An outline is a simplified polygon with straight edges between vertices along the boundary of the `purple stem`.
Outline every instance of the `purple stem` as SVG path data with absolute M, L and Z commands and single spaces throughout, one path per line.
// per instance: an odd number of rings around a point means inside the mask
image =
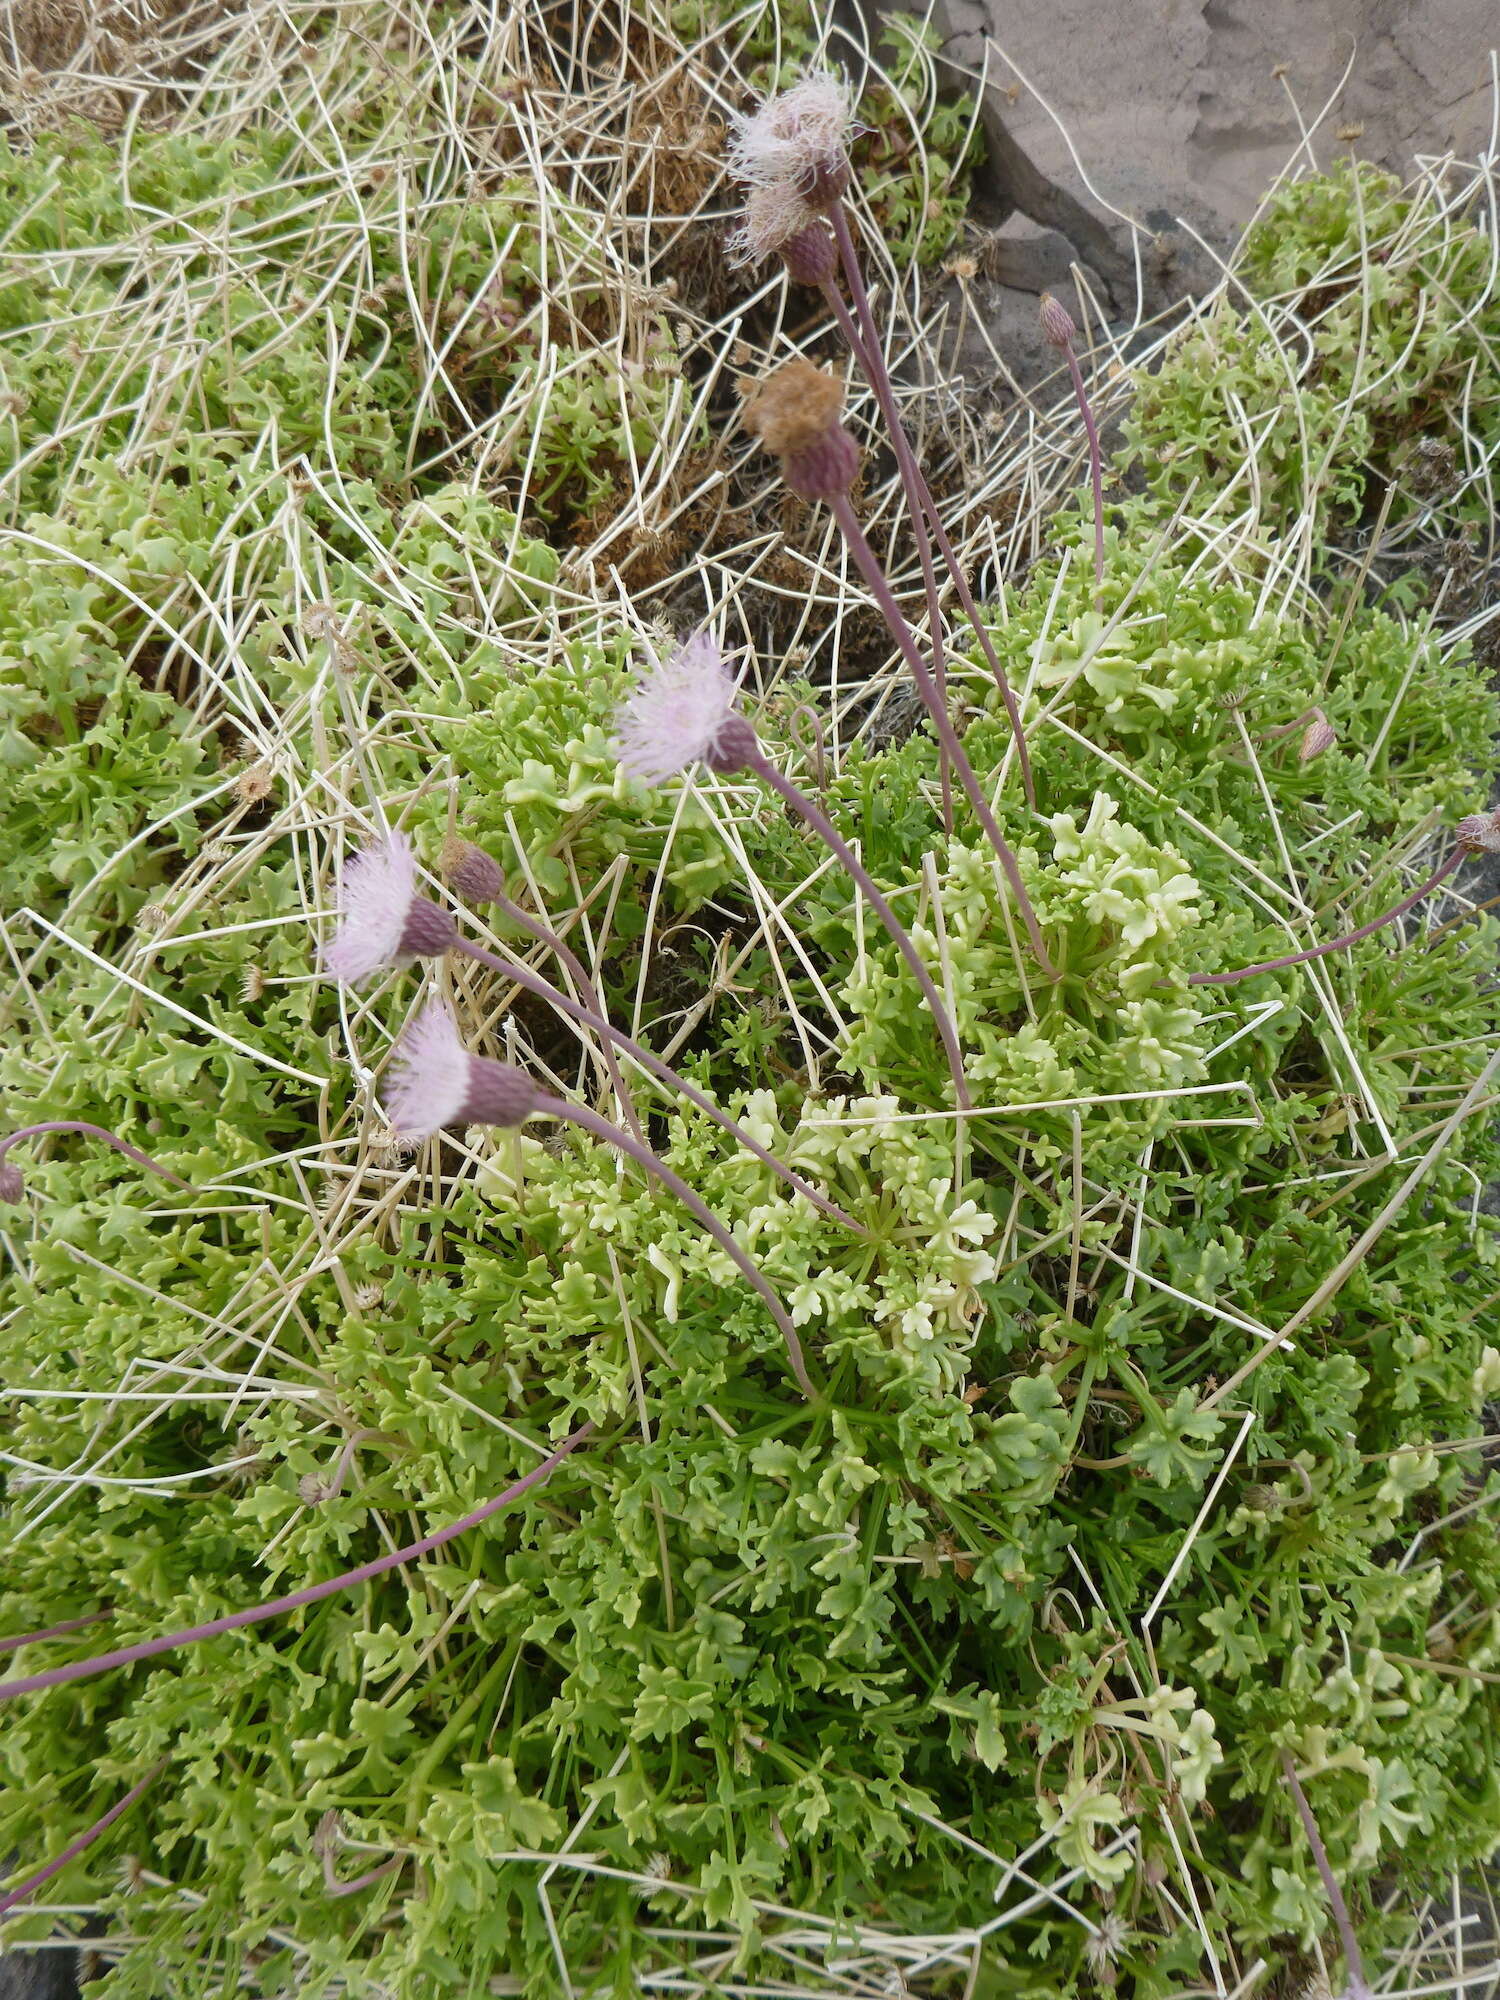
M 1069 339 L 1063 348 L 1076 398 L 1087 437 L 1094 505 L 1096 585 L 1102 583 L 1105 565 L 1103 511 L 1102 464 L 1099 437 L 1080 368 Z
M 601 1015 L 574 1001 L 528 967 L 504 959 L 464 939 L 454 948 L 557 1006 L 562 1011 L 611 1040 L 666 1085 L 681 1094 L 797 1192 L 842 1225 L 868 1240 L 871 1233 L 754 1139 L 742 1125 L 655 1055 Z
M 1307 962 L 1352 946 L 1407 913 L 1442 882 L 1461 862 L 1467 850 L 1461 846 L 1454 850 L 1427 881 L 1395 907 L 1365 925 L 1340 937 L 1310 949 L 1228 972 L 1190 975 L 1187 984 L 1192 985 L 1225 985 L 1259 974 Z
M 27 1138 L 53 1133 L 79 1133 L 99 1139 L 136 1164 L 192 1193 L 192 1185 L 160 1165 L 148 1155 L 125 1142 L 104 1128 L 83 1121 L 59 1120 L 33 1124 L 11 1133 L 0 1139 L 0 1160 L 12 1146 Z
M 877 885 L 825 813 L 757 750 L 750 755 L 750 768 L 816 831 L 837 857 L 874 910 L 917 981 L 927 1001 L 943 1043 L 954 1084 L 958 1109 L 967 1111 L 973 1106 L 964 1075 L 962 1055 L 949 1012 L 904 926 Z
M 1360 1949 L 1344 1896 L 1334 1875 L 1326 1848 L 1288 1752 L 1283 1748 L 1280 1753 L 1284 1771 L 1333 1912 L 1335 1922 L 1344 1951 L 1349 1977 L 1347 2000 L 1370 2000 L 1370 1989 L 1367 1983 Z
M 1018 903 L 1038 965 L 1049 980 L 1056 981 L 1060 976 L 1047 951 L 1038 920 L 1022 881 L 1015 856 L 998 827 L 977 778 L 948 717 L 915 640 L 855 514 L 847 494 L 836 495 L 829 503 L 859 568 L 913 674 L 940 740 L 944 743 L 982 827 L 999 860 Z
M 785 1308 L 760 1270 L 721 1221 L 706 1206 L 689 1185 L 650 1148 L 587 1107 L 573 1105 L 561 1099 L 539 1093 L 534 1112 L 578 1125 L 595 1137 L 625 1153 L 672 1192 L 735 1263 L 765 1301 L 784 1338 L 793 1373 L 799 1387 L 811 1402 L 818 1397 L 808 1374 L 799 1337 Z
M 14 1889 L 0 1895 L 0 1918 L 5 1915 L 63 1869 L 74 1858 L 86 1849 L 137 1802 L 166 1766 L 169 1759 L 162 1756 L 135 1786 L 51 1861 L 39 1869 Z
M 491 896 L 490 900 L 501 912 L 528 934 L 551 950 L 563 966 L 572 974 L 585 1006 L 601 1021 L 608 1020 L 599 992 L 577 955 L 558 934 L 502 893 Z M 613 1051 L 611 1034 L 606 1026 L 602 1036 L 600 1052 L 611 1084 L 619 1101 L 625 1123 L 637 1138 L 644 1139 L 644 1133 L 632 1098 L 620 1072 Z
M 822 288 L 877 399 L 889 431 L 917 535 L 920 555 L 925 547 L 925 515 L 970 624 L 977 637 L 1005 705 L 1013 732 L 1027 804 L 1036 809 L 1034 781 L 1018 703 L 977 607 L 902 422 L 846 212 L 838 202 L 829 213 L 863 337 L 849 321 L 847 309 L 832 282 Z M 931 610 L 936 650 L 940 628 Z M 930 554 L 924 558 L 924 579 L 930 572 Z
M 346 1896 L 359 1892 L 398 1870 L 403 1864 L 405 1856 L 397 1855 L 348 1881 L 340 1881 L 333 1871 L 331 1859 L 325 1856 L 324 1865 L 325 1886 L 331 1896 Z
M 109 1611 L 100 1611 L 89 1615 L 64 1622 L 36 1632 L 10 1637 L 0 1638 L 0 1653 L 10 1652 L 26 1645 L 65 1635 L 101 1622 L 107 1622 L 114 1614 Z
M 501 1492 L 455 1522 L 407 1546 L 330 1579 L 248 1609 L 169 1634 L 21 1678 L 0 1680 L 0 1700 L 59 1686 L 267 1620 L 318 1601 L 422 1557 L 476 1527 L 549 1477 L 563 1459 L 594 1432 L 594 1424 L 587 1421 L 532 1469 Z

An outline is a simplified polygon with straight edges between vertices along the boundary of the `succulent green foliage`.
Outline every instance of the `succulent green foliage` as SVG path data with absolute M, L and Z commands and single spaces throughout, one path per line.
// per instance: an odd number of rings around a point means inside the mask
M 1500 385 L 1492 359 L 1500 324 L 1481 196 L 1458 211 L 1432 179 L 1411 190 L 1374 166 L 1348 159 L 1325 177 L 1285 182 L 1270 196 L 1245 245 L 1232 286 L 1175 336 L 1161 366 L 1139 380 L 1127 425 L 1130 456 L 1158 504 L 1175 505 L 1197 481 L 1206 493 L 1230 490 L 1238 507 L 1253 506 L 1267 534 L 1282 537 L 1294 526 L 1321 544 L 1331 520 L 1358 518 L 1365 503 L 1384 499 L 1387 527 L 1413 517 L 1419 526 L 1490 538 L 1494 499 L 1488 466 L 1500 441 Z
M 532 1499 L 421 1563 L 284 1619 L 13 1706 L 1 1742 L 0 1849 L 54 1853 L 163 1752 L 166 1776 L 51 1892 L 130 1936 L 105 1991 L 147 2000 L 207 1962 L 252 1993 L 467 1994 L 514 1977 L 531 1994 L 633 1993 L 711 1930 L 734 1933 L 738 1978 L 780 1978 L 779 1911 L 846 1933 L 971 1934 L 1014 1855 L 1068 1906 L 1008 1884 L 976 1992 L 1088 1992 L 1090 1926 L 1113 1925 L 1116 1976 L 1161 1999 L 1209 1979 L 1199 1931 L 1178 1921 L 1183 1846 L 1215 1954 L 1282 1956 L 1327 1934 L 1322 1888 L 1278 1773 L 1290 1748 L 1357 1907 L 1500 1842 L 1500 1551 L 1472 1492 L 1481 1404 L 1500 1387 L 1491 1313 L 1497 1240 L 1473 1200 L 1497 1149 L 1472 1119 L 1332 1300 L 1222 1404 L 1211 1391 L 1291 1318 L 1387 1203 L 1498 1031 L 1488 920 L 1374 938 L 1326 964 L 1215 993 L 1188 975 L 1299 947 L 1396 899 L 1405 857 L 1467 805 L 1496 704 L 1463 652 L 1362 609 L 1338 633 L 1157 542 L 1170 492 L 1137 503 L 1097 592 L 1067 524 L 994 633 L 1031 713 L 1042 815 L 1025 814 L 1013 777 L 999 804 L 1064 977 L 1046 988 L 975 829 L 944 837 L 931 739 L 849 756 L 824 803 L 897 903 L 956 1018 L 980 1112 L 958 1121 L 938 1043 L 897 954 L 802 827 L 740 780 L 648 795 L 619 777 L 608 743 L 630 645 L 612 623 L 519 672 L 509 636 L 559 617 L 568 590 L 555 549 L 475 480 L 418 472 L 429 410 L 352 306 L 332 372 L 314 318 L 262 369 L 248 300 L 198 372 L 209 423 L 167 404 L 168 436 L 28 472 L 25 535 L 0 551 L 9 836 L 0 881 L 21 967 L 0 1055 L 11 1118 L 85 1117 L 123 1131 L 196 1186 L 186 1196 L 70 1139 L 27 1157 L 28 1208 L 0 1210 L 6 1273 L 5 1579 L 10 1630 L 110 1611 L 68 1647 L 128 1643 L 329 1576 L 476 1507 L 587 1414 L 599 1431 Z M 335 777 L 350 734 L 433 863 L 456 776 L 464 822 L 547 909 L 574 913 L 612 1003 L 789 1162 L 850 1212 L 860 1235 L 824 1217 L 700 1117 L 643 1088 L 656 1143 L 755 1257 L 797 1321 L 826 1399 L 802 1402 L 762 1304 L 677 1205 L 578 1133 L 464 1134 L 411 1158 L 382 1133 L 369 1086 L 420 987 L 407 973 L 352 1001 L 313 972 Z M 245 227 L 314 229 L 264 134 L 218 149 L 140 134 L 133 169 L 159 210 L 245 201 Z M 55 291 L 11 322 L 81 311 L 127 264 L 59 284 L 115 185 L 85 143 L 13 160 Z M 499 241 L 525 274 L 526 203 L 502 190 L 456 211 L 430 272 L 476 296 Z M 338 504 L 257 457 L 266 417 L 306 424 L 314 360 L 336 423 L 307 442 L 341 466 Z M 4 343 L 41 433 L 105 396 L 105 376 Z M 975 765 L 997 773 L 1008 741 L 983 667 L 953 663 Z M 577 489 L 623 440 L 589 431 L 585 397 L 540 452 Z M 516 1032 L 568 1090 L 594 1074 L 561 1028 L 523 1014 Z M 222 588 L 227 537 L 244 550 L 233 634 L 183 607 Z M 1284 729 L 1316 701 L 1336 724 L 1336 745 L 1304 767 Z M 504 1050 L 501 985 L 463 989 L 475 1035 Z M 1331 258 L 1347 180 L 1301 190 Z M 1355 479 L 1349 431 L 1313 409 L 1334 481 Z M 167 620 L 200 657 L 152 650 Z

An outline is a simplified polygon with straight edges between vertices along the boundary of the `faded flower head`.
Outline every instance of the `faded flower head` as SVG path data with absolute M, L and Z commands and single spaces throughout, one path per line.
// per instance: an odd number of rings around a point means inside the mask
M 409 841 L 401 833 L 393 833 L 361 850 L 345 867 L 341 888 L 339 925 L 323 953 L 323 965 L 341 982 L 354 985 L 378 970 L 410 957 L 439 955 L 450 948 L 458 935 L 451 915 L 418 894 L 415 859 Z
M 475 1055 L 465 1047 L 451 1013 L 440 1002 L 428 1006 L 402 1038 L 392 1080 L 384 1095 L 385 1108 L 398 1134 L 427 1138 L 444 1126 L 457 1123 L 517 1126 L 532 1114 L 539 1096 L 530 1078 L 519 1068 Z
M 753 187 L 782 183 L 794 187 L 815 206 L 826 206 L 841 195 L 848 179 L 848 147 L 853 135 L 853 107 L 848 84 L 836 71 L 809 71 L 795 85 L 766 99 L 755 111 L 737 118 L 727 160 L 733 176 Z
M 1468 816 L 1459 822 L 1455 829 L 1455 839 L 1460 846 L 1472 851 L 1500 853 L 1500 810 Z
M 1049 343 L 1060 350 L 1067 348 L 1077 332 L 1075 323 L 1064 305 L 1052 293 L 1042 292 L 1039 304 L 1039 313 L 1043 334 Z
M 646 783 L 656 785 L 700 760 L 720 772 L 744 768 L 746 750 L 754 746 L 752 726 L 734 710 L 737 689 L 717 640 L 705 629 L 699 629 L 663 660 L 654 656 L 617 716 L 617 749 L 622 770 Z
M 0 1160 L 0 1204 L 15 1205 L 22 1201 L 24 1193 L 24 1182 L 21 1170 L 8 1160 Z
M 837 377 L 798 356 L 781 365 L 758 386 L 745 403 L 746 424 L 758 434 L 765 449 L 781 458 L 783 478 L 791 489 L 807 500 L 826 500 L 848 492 L 859 469 L 859 448 L 842 423 L 843 386 Z
M 738 227 L 727 240 L 731 261 L 740 265 L 756 264 L 780 251 L 821 220 L 793 184 L 785 182 L 772 182 L 749 188 Z

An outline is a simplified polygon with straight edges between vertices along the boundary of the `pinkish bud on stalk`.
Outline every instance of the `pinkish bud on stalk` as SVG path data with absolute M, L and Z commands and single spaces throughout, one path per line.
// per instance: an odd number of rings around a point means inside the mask
M 1305 764 L 1333 747 L 1337 740 L 1335 728 L 1320 712 L 1307 726 L 1302 736 L 1299 748 L 1299 764 Z
M 1073 349 L 1076 327 L 1066 308 L 1052 294 L 1044 292 L 1039 301 L 1039 315 L 1044 337 L 1064 355 L 1087 438 L 1095 520 L 1095 562 L 1096 584 L 1102 583 L 1105 565 L 1104 546 L 1102 460 L 1097 428 L 1079 365 Z
M 486 852 L 473 843 L 457 839 L 445 841 L 442 853 L 443 876 L 467 904 L 483 904 L 500 900 L 505 894 L 505 878 L 499 864 Z
M 830 847 L 880 920 L 923 992 L 945 1050 L 959 1109 L 971 1108 L 959 1044 L 949 1013 L 907 932 L 878 886 L 821 808 L 764 757 L 752 722 L 735 709 L 736 687 L 720 649 L 707 631 L 698 631 L 665 661 L 653 662 L 622 709 L 618 724 L 621 766 L 630 774 L 655 783 L 700 761 L 722 776 L 749 770 L 771 787 Z
M 1500 810 L 1464 817 L 1455 828 L 1455 837 L 1466 852 L 1481 852 L 1500 853 Z

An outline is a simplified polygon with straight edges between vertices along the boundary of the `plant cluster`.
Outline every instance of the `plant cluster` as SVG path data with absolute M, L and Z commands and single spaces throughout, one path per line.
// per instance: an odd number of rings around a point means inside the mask
M 627 465 L 698 444 L 703 417 L 665 362 L 691 345 L 659 302 L 630 323 L 652 365 L 622 372 L 596 332 L 616 302 L 596 212 L 527 166 L 526 103 L 467 14 L 444 49 L 501 167 L 472 187 L 419 40 L 366 63 L 335 33 L 304 96 L 209 97 L 198 129 L 133 132 L 123 155 L 73 136 L 12 155 L 1 351 L 17 429 L 0 600 L 11 837 L 0 868 L 13 986 L 0 1059 L 13 1124 L 103 1127 L 189 1186 L 165 1189 L 87 1137 L 38 1132 L 0 1163 L 6 1296 L 5 1577 L 10 1660 L 0 1841 L 27 1874 L 122 1801 L 127 1809 L 5 1920 L 9 1946 L 86 1907 L 110 1925 L 108 1994 L 158 2000 L 164 1971 L 207 1992 L 637 1994 L 648 1979 L 825 1994 L 858 1972 L 930 1995 L 1178 1994 L 1338 1960 L 1315 1826 L 1374 1967 L 1435 1870 L 1467 1868 L 1500 1844 L 1500 1569 L 1483 1477 L 1485 1404 L 1500 1396 L 1492 1227 L 1476 1197 L 1494 1168 L 1495 928 L 1452 875 L 1408 917 L 1311 960 L 1214 987 L 1194 981 L 1342 941 L 1399 900 L 1449 848 L 1500 716 L 1470 653 L 1431 623 L 1285 582 L 1311 479 L 1320 534 L 1372 476 L 1334 348 L 1294 408 L 1267 357 L 1269 311 L 1214 305 L 1135 398 L 1138 445 L 1162 470 L 1097 528 L 1091 498 L 1056 515 L 1046 556 L 971 625 L 947 616 L 942 519 L 891 432 L 905 506 L 932 530 L 919 589 L 893 591 L 857 510 L 828 391 L 759 428 L 790 482 L 833 520 L 923 683 L 927 723 L 894 742 L 801 727 L 815 691 L 766 662 L 731 685 L 719 645 L 648 635 L 563 547 L 557 524 Z M 1365 245 L 1325 319 L 1357 307 L 1373 244 L 1441 240 L 1444 280 L 1385 361 L 1382 393 L 1480 436 L 1477 358 L 1497 312 L 1479 228 L 1343 174 L 1289 188 L 1240 272 L 1245 287 L 1306 287 Z M 828 311 L 882 408 L 895 408 L 859 285 L 842 142 L 791 190 L 829 246 Z M 1245 499 L 1238 410 L 1256 425 L 1254 522 L 1224 536 Z M 1387 337 L 1376 287 L 1354 351 Z

